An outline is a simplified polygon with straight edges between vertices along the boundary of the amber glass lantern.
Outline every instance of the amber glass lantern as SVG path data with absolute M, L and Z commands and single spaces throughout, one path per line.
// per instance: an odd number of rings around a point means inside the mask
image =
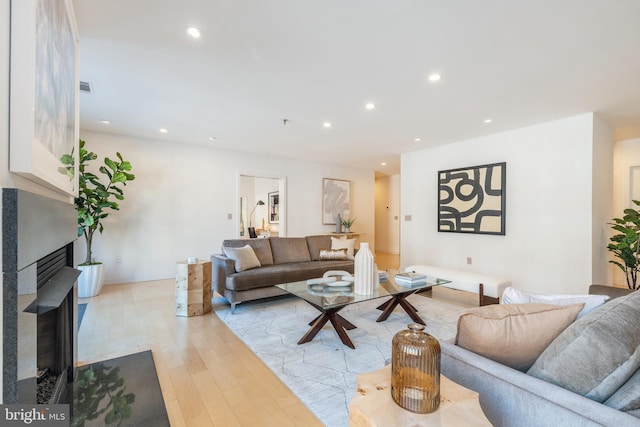
M 434 337 L 424 332 L 424 326 L 416 323 L 411 323 L 406 330 L 399 331 L 393 338 L 392 346 L 391 394 L 394 401 L 400 406 L 412 412 L 422 414 L 434 412 L 438 409 L 440 401 L 440 358 L 441 352 L 439 343 Z

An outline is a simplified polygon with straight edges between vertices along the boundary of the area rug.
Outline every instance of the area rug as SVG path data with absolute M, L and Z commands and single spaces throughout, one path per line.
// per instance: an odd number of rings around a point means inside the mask
M 356 329 L 347 332 L 356 347 L 355 350 L 343 345 L 331 325 L 325 326 L 311 342 L 300 345 L 296 344 L 309 328 L 308 323 L 320 313 L 303 300 L 293 297 L 283 297 L 264 301 L 239 304 L 233 315 L 223 300 L 214 300 L 214 310 L 236 335 L 246 343 L 260 358 L 327 427 L 347 427 L 349 423 L 348 406 L 356 390 L 357 375 L 382 368 L 390 362 L 392 337 L 399 331 L 406 328 L 411 320 L 401 308 L 396 309 L 385 322 L 375 322 L 381 312 L 375 308 L 383 302 L 384 298 L 347 306 L 339 313 L 355 325 Z M 415 295 L 408 300 L 419 310 L 419 314 L 427 324 L 426 331 L 438 339 L 450 339 L 455 336 L 458 317 L 466 308 Z
M 142 352 L 90 364 L 78 368 L 74 385 L 74 394 L 71 425 L 75 427 L 103 426 L 108 425 L 144 427 L 161 427 L 170 425 L 151 351 L 147 350 Z
M 82 303 L 78 304 L 78 317 L 77 326 L 78 330 L 79 330 L 88 304 L 86 303 Z

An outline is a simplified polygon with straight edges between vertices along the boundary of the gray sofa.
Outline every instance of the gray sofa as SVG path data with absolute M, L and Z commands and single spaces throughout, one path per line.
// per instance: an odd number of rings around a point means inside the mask
M 237 303 L 287 294 L 273 285 L 321 277 L 326 271 L 335 270 L 343 270 L 353 274 L 354 260 L 318 260 L 321 249 L 331 249 L 331 235 L 318 235 L 304 237 L 278 237 L 251 239 L 241 239 L 223 240 L 222 254 L 215 254 L 211 256 L 212 264 L 212 289 L 227 299 L 231 305 L 233 311 Z M 260 263 L 260 267 L 237 272 L 234 261 L 224 254 L 224 247 L 239 248 L 247 245 L 252 247 Z
M 494 426 L 538 427 L 543 426 L 613 426 L 620 427 L 640 425 L 639 411 L 633 411 L 635 416 L 612 408 L 540 379 L 498 363 L 448 342 L 442 341 L 441 346 L 442 353 L 441 372 L 450 379 L 479 393 L 480 403 L 487 417 Z M 590 294 L 602 294 L 609 295 L 613 298 L 630 292 L 626 290 L 594 285 L 590 289 Z

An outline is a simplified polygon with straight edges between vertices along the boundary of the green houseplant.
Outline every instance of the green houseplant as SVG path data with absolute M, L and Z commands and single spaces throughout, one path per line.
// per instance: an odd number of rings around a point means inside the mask
M 638 271 L 640 268 L 640 249 L 639 245 L 640 225 L 640 210 L 629 208 L 623 211 L 624 215 L 622 218 L 613 218 L 613 223 L 608 223 L 617 234 L 611 236 L 611 242 L 607 247 L 614 255 L 617 259 L 608 261 L 611 263 L 618 266 L 625 274 L 627 286 L 631 289 L 638 289 L 640 285 L 638 282 Z M 633 202 L 636 206 L 640 206 L 640 201 L 634 199 Z
M 124 200 L 124 195 L 121 186 L 136 178 L 131 172 L 132 168 L 130 162 L 124 160 L 119 152 L 116 153 L 117 160 L 113 160 L 108 157 L 104 158 L 104 165 L 99 167 L 99 174 L 95 174 L 87 170 L 90 162 L 97 159 L 97 155 L 85 148 L 85 141 L 79 140 L 78 179 L 79 192 L 74 201 L 77 212 L 78 230 L 78 236 L 84 236 L 86 243 L 86 252 L 85 261 L 78 266 L 83 272 L 79 281 L 79 297 L 85 297 L 97 295 L 102 285 L 103 270 L 102 263 L 93 261 L 92 248 L 93 238 L 96 231 L 103 232 L 104 227 L 102 222 L 113 210 L 119 210 L 118 201 Z M 61 160 L 66 167 L 68 173 L 73 173 L 74 159 L 72 155 L 64 155 Z M 83 280 L 90 280 L 87 286 L 91 289 L 83 290 Z
M 356 220 L 355 219 L 345 218 L 346 219 L 342 219 L 342 224 L 345 228 L 345 232 L 350 232 L 350 228 Z

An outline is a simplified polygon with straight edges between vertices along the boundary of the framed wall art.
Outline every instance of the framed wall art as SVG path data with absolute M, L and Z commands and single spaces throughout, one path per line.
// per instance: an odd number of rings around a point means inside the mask
M 78 99 L 79 91 L 78 66 L 78 35 L 71 0 L 19 0 L 11 3 L 11 42 L 10 153 L 9 170 L 14 173 L 68 195 L 74 196 L 77 191 L 77 157 L 79 133 Z M 75 156 L 73 173 L 69 173 L 60 159 L 65 155 Z
M 339 213 L 342 219 L 350 217 L 350 190 L 351 182 L 347 180 L 332 179 L 328 178 L 323 178 L 322 187 L 322 223 L 326 225 L 335 225 Z
M 438 171 L 438 232 L 446 232 L 471 233 L 505 235 L 505 196 L 506 174 L 506 162 Z
M 273 224 L 279 224 L 279 205 L 280 207 L 279 198 L 279 192 L 268 192 L 268 223 Z

